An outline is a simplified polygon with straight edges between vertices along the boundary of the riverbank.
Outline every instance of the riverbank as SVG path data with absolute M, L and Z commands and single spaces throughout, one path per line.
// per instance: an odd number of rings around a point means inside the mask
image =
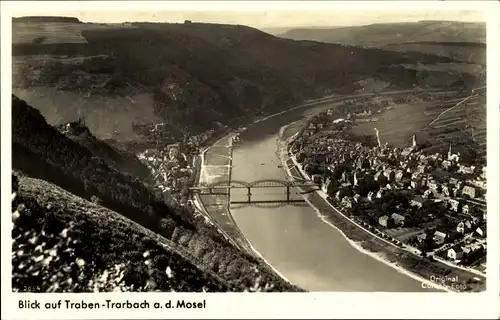
M 205 218 L 210 223 L 216 226 L 221 234 L 236 247 L 254 258 L 258 261 L 265 267 L 288 283 L 293 284 L 288 279 L 263 258 L 261 254 L 256 250 L 240 230 L 233 218 L 229 206 L 229 200 L 227 196 L 213 195 L 205 195 L 201 196 L 196 194 L 193 197 L 193 201 L 198 210 Z M 217 141 L 211 146 L 204 149 L 200 155 L 200 173 L 198 176 L 198 185 L 202 184 L 226 181 L 230 181 L 231 175 L 232 138 L 235 133 L 228 133 Z M 225 149 L 226 154 L 213 153 L 212 148 L 220 152 Z M 207 168 L 215 169 L 217 172 L 209 173 Z M 228 161 L 224 163 L 221 163 L 220 157 Z M 218 167 L 227 168 L 227 170 L 217 170 Z M 222 145 L 231 147 L 225 148 L 217 148 Z M 241 127 L 238 131 L 242 130 Z
M 231 181 L 232 151 L 232 137 L 247 129 L 242 125 L 233 130 L 229 129 L 205 142 L 199 155 L 197 155 L 193 161 L 194 178 L 192 182 L 192 186 L 223 181 Z M 238 227 L 231 214 L 228 204 L 228 199 L 223 199 L 221 196 L 195 195 L 192 199 L 199 213 L 203 215 L 208 222 L 215 225 L 228 240 L 245 252 L 258 257 L 263 258 L 252 246 Z M 261 118 L 257 118 L 250 124 L 255 124 L 286 113 L 299 109 L 329 103 L 334 100 L 353 97 L 349 96 L 341 97 L 333 95 L 329 95 L 318 99 L 308 100 L 301 104 L 282 111 L 265 116 Z M 212 174 L 209 172 L 208 167 L 217 169 L 217 167 L 224 168 L 228 168 L 227 171 L 221 170 Z M 221 144 L 225 145 L 231 143 L 231 149 L 217 148 Z M 211 154 L 213 149 L 218 149 L 216 153 Z
M 396 246 L 378 237 L 349 218 L 328 202 L 326 194 L 321 191 L 309 193 L 305 198 L 307 202 L 312 206 L 317 213 L 319 218 L 342 233 L 349 243 L 359 251 L 376 259 L 404 274 L 422 283 L 423 287 L 431 288 L 451 292 L 473 292 L 484 291 L 486 279 L 462 270 L 449 268 L 441 263 L 419 257 L 414 254 Z M 281 127 L 278 142 L 280 159 L 289 177 L 310 180 L 310 179 L 293 156 L 289 157 L 288 146 L 296 136 L 298 131 L 297 123 Z M 472 280 L 475 276 L 481 280 L 476 282 Z M 291 125 L 295 126 L 292 133 L 289 129 Z

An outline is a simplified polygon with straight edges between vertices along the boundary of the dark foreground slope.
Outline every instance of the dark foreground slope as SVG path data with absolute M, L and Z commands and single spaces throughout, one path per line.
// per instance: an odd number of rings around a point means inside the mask
M 137 179 L 110 168 L 103 160 L 94 156 L 80 144 L 70 139 L 53 127 L 47 124 L 40 112 L 13 96 L 12 101 L 12 116 L 13 168 L 28 176 L 48 181 L 84 199 L 91 199 L 154 232 L 182 247 L 193 256 L 202 268 L 212 271 L 227 282 L 228 286 L 242 290 L 253 286 L 258 277 L 263 284 L 268 284 L 268 291 L 295 291 L 299 289 L 284 281 L 254 258 L 240 252 L 218 233 L 215 227 L 206 224 L 204 219 L 196 216 L 190 207 L 177 205 L 170 197 L 154 193 Z M 115 254 L 123 253 L 117 246 Z M 63 200 L 60 205 L 68 205 Z
M 443 86 L 451 84 L 457 77 L 446 72 L 431 71 L 417 75 L 415 70 L 402 64 L 429 64 L 451 61 L 446 58 L 416 53 L 403 53 L 305 41 L 294 41 L 275 37 L 255 29 L 244 26 L 195 23 L 185 24 L 136 23 L 122 27 L 87 24 L 65 25 L 65 29 L 85 38 L 69 43 L 65 34 L 60 35 L 61 42 L 57 43 L 57 33 L 53 34 L 50 43 L 17 42 L 13 47 L 15 91 L 23 92 L 22 97 L 39 108 L 51 124 L 57 124 L 77 115 L 85 117 L 91 130 L 98 138 L 107 137 L 111 132 L 120 131 L 126 139 L 138 139 L 132 133 L 134 125 L 166 122 L 166 128 L 178 136 L 191 132 L 200 132 L 227 124 L 244 123 L 256 115 L 269 114 L 306 100 L 335 93 L 352 92 L 361 88 L 358 81 L 369 78 L 382 79 L 394 88 L 424 87 L 433 82 Z M 22 33 L 23 25 L 14 23 L 12 33 Z M 440 81 L 426 81 L 437 76 Z
M 13 204 L 13 263 L 12 286 L 14 291 L 69 292 L 112 291 L 227 291 L 236 289 L 212 272 L 198 268 L 196 261 L 172 242 L 147 230 L 118 214 L 101 206 L 78 197 L 46 181 L 16 175 L 19 187 L 13 190 L 16 194 Z

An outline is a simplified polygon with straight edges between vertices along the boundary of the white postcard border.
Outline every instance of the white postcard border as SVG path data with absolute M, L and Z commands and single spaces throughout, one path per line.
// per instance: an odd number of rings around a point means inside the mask
M 499 316 L 499 273 L 494 271 L 499 270 L 499 179 L 500 175 L 499 142 L 499 93 L 500 83 L 498 15 L 499 7 L 495 1 L 397 1 L 353 1 L 349 2 L 331 1 L 316 2 L 308 1 L 287 2 L 279 1 L 232 1 L 187 1 L 183 2 L 171 1 L 127 1 L 118 3 L 114 1 L 54 1 L 50 2 L 28 1 L 19 2 L 1 1 L 1 40 L 2 58 L 1 62 L 2 104 L 1 112 L 2 174 L 2 267 L 2 318 L 73 319 L 79 318 L 94 319 L 171 318 L 383 318 L 490 318 Z M 483 10 L 488 13 L 487 52 L 488 112 L 487 116 L 488 176 L 488 250 L 487 257 L 488 279 L 486 292 L 475 294 L 429 293 L 278 293 L 271 294 L 243 293 L 192 294 L 188 293 L 112 293 L 90 294 L 14 294 L 11 290 L 11 235 L 12 223 L 10 218 L 11 126 L 11 17 L 20 12 L 51 12 L 122 11 L 198 10 L 211 11 L 301 11 L 305 14 L 313 9 L 318 10 L 390 10 L 394 11 L 425 10 Z M 108 300 L 121 301 L 128 299 L 134 301 L 149 300 L 151 305 L 154 301 L 179 300 L 206 300 L 206 309 L 135 309 L 107 310 L 103 309 L 71 310 L 18 310 L 17 305 L 20 299 L 55 302 L 67 300 L 102 301 Z

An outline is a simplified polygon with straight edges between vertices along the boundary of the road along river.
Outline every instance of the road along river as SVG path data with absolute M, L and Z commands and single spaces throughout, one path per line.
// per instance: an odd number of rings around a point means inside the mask
M 255 250 L 274 268 L 292 283 L 309 291 L 350 291 L 427 292 L 438 290 L 424 288 L 422 282 L 410 277 L 366 254 L 356 249 L 339 230 L 323 221 L 315 208 L 303 203 L 287 205 L 260 205 L 232 204 L 230 212 L 234 221 Z M 334 101 L 305 109 L 298 109 L 250 125 L 239 135 L 241 140 L 234 145 L 232 153 L 232 161 L 218 164 L 226 172 L 231 164 L 230 179 L 250 182 L 267 179 L 287 180 L 287 176 L 277 155 L 278 135 L 281 127 L 335 105 Z M 286 199 L 285 191 L 280 188 L 273 189 L 252 189 L 252 200 Z M 244 201 L 247 197 L 247 189 L 231 189 L 231 201 Z M 292 199 L 301 199 L 300 190 L 292 189 Z M 216 158 L 212 151 L 211 162 Z

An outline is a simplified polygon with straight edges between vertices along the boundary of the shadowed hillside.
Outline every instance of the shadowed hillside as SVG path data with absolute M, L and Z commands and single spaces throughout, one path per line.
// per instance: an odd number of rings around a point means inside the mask
M 216 274 L 227 286 L 240 291 L 254 286 L 256 282 L 261 283 L 266 291 L 296 291 L 300 290 L 281 279 L 255 258 L 241 252 L 220 235 L 215 227 L 206 223 L 204 218 L 197 215 L 190 206 L 180 206 L 169 195 L 156 194 L 137 179 L 117 171 L 78 142 L 74 141 L 48 124 L 38 110 L 34 109 L 13 95 L 12 100 L 12 117 L 13 169 L 29 177 L 45 180 L 67 190 L 50 192 L 51 187 L 43 187 L 44 183 L 28 180 L 39 186 L 30 189 L 24 200 L 30 203 L 25 205 L 40 213 L 38 224 L 45 224 L 56 231 L 65 227 L 58 227 L 58 220 L 73 214 L 65 209 L 99 212 L 99 219 L 113 219 L 113 214 L 90 205 L 89 200 L 115 212 L 160 235 L 189 253 L 200 267 Z M 47 206 L 46 197 L 54 199 L 64 212 L 55 214 L 39 209 L 39 205 Z M 81 253 L 86 256 L 92 255 L 91 251 L 106 252 L 108 244 L 102 246 L 88 247 Z M 101 234 L 95 226 L 103 223 L 85 224 L 81 230 L 91 234 Z M 35 274 L 35 280 L 42 287 L 38 291 L 48 290 L 51 284 L 46 284 L 42 274 Z M 201 286 L 190 282 L 189 286 L 179 286 L 179 290 L 200 290 Z M 118 246 L 110 254 L 125 254 L 126 249 Z M 34 234 L 21 232 L 21 237 L 33 236 L 38 240 L 37 228 Z M 211 277 L 208 273 L 206 286 L 217 287 L 216 281 L 214 286 L 210 286 Z M 35 196 L 37 189 L 47 193 Z M 113 230 L 108 228 L 109 236 L 114 238 Z M 34 224 L 28 216 L 26 224 Z M 30 197 L 35 199 L 38 204 L 31 203 Z M 21 244 L 29 240 L 20 239 Z M 159 244 L 150 245 L 158 249 Z M 101 259 L 93 255 L 90 259 Z M 117 234 L 117 239 L 124 236 Z M 119 261 L 114 257 L 111 261 Z M 101 264 L 101 272 L 105 266 Z
M 58 127 L 58 130 L 71 139 L 83 145 L 87 149 L 96 157 L 100 158 L 105 161 L 107 165 L 118 170 L 119 171 L 136 177 L 140 179 L 144 182 L 151 182 L 152 177 L 151 176 L 148 168 L 133 154 L 116 146 L 112 146 L 94 137 L 84 123 L 80 121 L 64 124 Z
M 448 58 L 416 53 L 400 53 L 304 41 L 299 42 L 275 37 L 255 29 L 243 26 L 194 23 L 185 24 L 136 23 L 128 25 L 107 25 L 81 24 L 65 25 L 64 29 L 80 40 L 68 40 L 61 28 L 53 34 L 50 43 L 33 43 L 36 29 L 30 29 L 31 38 L 26 35 L 26 41 L 17 41 L 13 47 L 14 92 L 41 110 L 52 125 L 73 121 L 76 116 L 86 118 L 92 133 L 99 138 L 109 138 L 112 133 L 121 134 L 122 140 L 138 140 L 141 136 L 133 129 L 138 125 L 165 122 L 167 130 L 178 136 L 218 128 L 226 124 L 245 124 L 253 116 L 269 114 L 306 100 L 336 93 L 354 92 L 360 88 L 359 81 L 372 78 L 388 80 L 391 89 L 433 85 L 447 86 L 456 75 L 438 71 L 425 74 L 425 79 L 415 77 L 414 70 L 397 66 L 404 64 L 430 64 L 451 62 Z M 20 33 L 24 27 L 14 22 L 12 34 Z M 57 44 L 57 35 L 62 38 Z M 113 114 L 112 118 L 104 116 Z

